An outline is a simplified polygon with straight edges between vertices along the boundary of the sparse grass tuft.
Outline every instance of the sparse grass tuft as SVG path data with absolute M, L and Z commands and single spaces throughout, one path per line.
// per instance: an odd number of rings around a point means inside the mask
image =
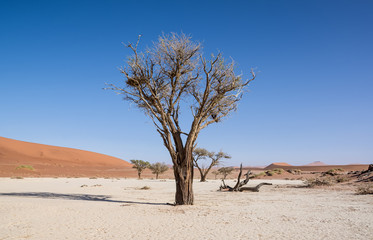
M 21 169 L 27 169 L 32 171 L 35 169 L 30 165 L 21 165 L 17 167 L 16 170 Z
M 15 177 L 11 177 L 11 179 L 23 179 L 23 177 L 19 176 L 13 176 Z
M 143 186 L 143 187 L 139 189 L 141 190 L 149 190 L 151 188 L 148 186 Z
M 357 192 L 356 190 L 356 194 L 360 195 L 364 195 L 373 194 L 373 184 L 366 184 L 366 185 L 358 187 Z

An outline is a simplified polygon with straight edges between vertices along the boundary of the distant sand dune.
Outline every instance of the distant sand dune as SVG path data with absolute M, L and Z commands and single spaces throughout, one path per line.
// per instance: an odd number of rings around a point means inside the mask
M 21 141 L 0 137 L 0 176 L 58 176 L 90 176 L 98 174 L 102 176 L 111 172 L 127 172 L 133 166 L 124 160 L 106 155 L 93 152 L 70 148 L 46 145 Z M 35 170 L 31 170 L 28 168 L 16 168 L 22 165 L 32 166 Z
M 322 172 L 327 171 L 334 168 L 340 168 L 344 170 L 345 171 L 358 171 L 365 170 L 369 167 L 368 166 L 367 164 L 360 164 L 340 165 L 330 165 L 324 164 L 321 162 L 315 162 L 315 165 L 314 163 L 306 165 L 301 166 L 297 166 L 291 165 L 284 163 L 273 163 L 264 168 L 264 170 L 271 170 L 277 168 L 281 168 L 285 170 L 294 169 L 299 169 L 303 171 Z
M 271 169 L 284 167 L 293 166 L 289 164 L 284 162 L 276 162 L 274 163 L 273 163 L 269 165 L 266 167 L 264 168 L 267 169 Z
M 303 166 L 324 166 L 328 165 L 320 161 L 316 161 L 309 164 Z

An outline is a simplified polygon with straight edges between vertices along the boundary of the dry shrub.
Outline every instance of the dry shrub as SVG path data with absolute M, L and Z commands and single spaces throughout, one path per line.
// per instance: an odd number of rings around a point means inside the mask
M 143 186 L 143 187 L 139 189 L 141 190 L 149 190 L 151 188 L 148 186 Z
M 265 172 L 261 172 L 259 173 L 254 175 L 254 178 L 261 177 L 261 176 L 265 176 L 267 174 Z
M 302 173 L 303 172 L 299 169 L 289 169 L 286 171 L 294 175 L 301 175 Z
M 339 168 L 333 168 L 335 169 L 331 169 L 323 173 L 324 177 L 326 175 L 334 176 L 342 174 L 344 171 L 343 169 Z
M 368 184 L 358 187 L 357 192 L 356 190 L 356 194 L 360 195 L 364 195 L 373 194 L 373 184 Z
M 329 186 L 333 185 L 333 181 L 331 179 L 327 178 L 328 179 L 324 178 L 325 179 L 318 178 L 314 178 L 316 179 L 307 179 L 307 186 L 313 188 L 311 187 L 322 186 Z
M 264 174 L 268 176 L 272 176 L 276 174 L 280 175 L 285 171 L 281 168 L 275 168 L 277 169 L 269 170 L 265 171 Z
M 11 177 L 11 179 L 23 179 L 23 177 L 19 176 L 13 176 L 15 177 Z
M 273 171 L 269 170 L 264 173 L 268 176 L 272 176 L 276 173 Z
M 350 180 L 348 177 L 344 176 L 337 176 L 335 179 L 335 180 L 337 183 L 341 183 L 346 182 Z

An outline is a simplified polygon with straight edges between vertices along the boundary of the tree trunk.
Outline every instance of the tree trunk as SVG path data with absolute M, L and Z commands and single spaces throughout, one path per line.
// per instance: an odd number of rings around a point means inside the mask
M 160 174 L 156 173 L 156 179 L 158 179 L 158 175 Z
M 186 158 L 182 163 L 183 164 L 174 165 L 174 173 L 176 185 L 175 204 L 176 205 L 193 205 L 194 201 L 193 186 L 193 165 L 191 157 L 188 162 Z
M 138 172 L 138 179 L 141 179 L 141 172 Z
M 188 179 L 184 179 L 184 177 L 177 174 L 175 174 L 176 189 L 175 198 L 175 205 L 193 205 L 194 201 L 193 188 L 193 179 L 192 177 Z
M 206 180 L 206 174 L 204 174 L 202 170 L 198 165 L 197 168 L 199 170 L 201 179 L 200 178 L 200 182 L 205 182 Z

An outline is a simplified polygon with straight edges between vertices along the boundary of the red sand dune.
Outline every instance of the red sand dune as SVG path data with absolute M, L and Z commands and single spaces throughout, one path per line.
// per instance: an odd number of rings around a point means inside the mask
M 102 154 L 81 150 L 69 148 L 46 145 L 20 141 L 7 138 L 0 137 L 0 176 L 4 177 L 21 176 L 106 176 L 121 176 L 130 170 L 133 172 L 131 164 L 121 159 Z M 23 168 L 16 168 L 22 165 L 32 166 L 34 170 Z
M 273 163 L 264 168 L 264 169 L 268 169 L 281 168 L 293 166 L 289 164 L 284 162 L 275 162 L 277 163 Z

